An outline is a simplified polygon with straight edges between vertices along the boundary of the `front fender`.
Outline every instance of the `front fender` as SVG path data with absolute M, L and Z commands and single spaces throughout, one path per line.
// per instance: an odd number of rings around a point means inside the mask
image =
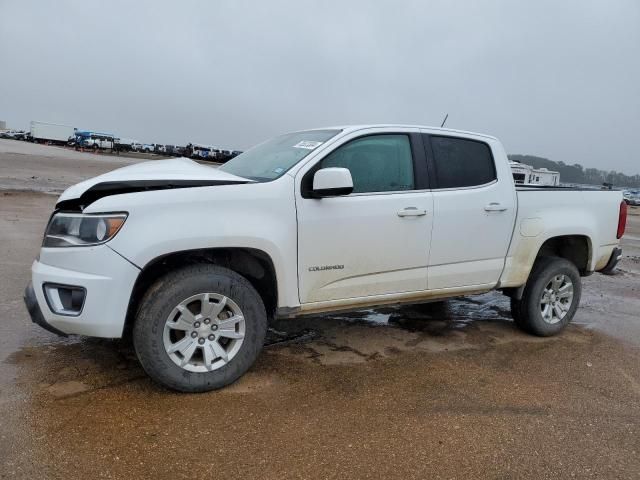
M 141 269 L 156 258 L 180 251 L 219 248 L 249 248 L 263 251 L 272 259 L 278 281 L 278 304 L 289 306 L 298 305 L 297 278 L 297 252 L 296 215 L 291 176 L 284 176 L 274 182 L 176 189 L 172 190 L 141 192 L 106 197 L 95 202 L 85 211 L 126 211 L 130 214 L 121 230 L 107 245 Z

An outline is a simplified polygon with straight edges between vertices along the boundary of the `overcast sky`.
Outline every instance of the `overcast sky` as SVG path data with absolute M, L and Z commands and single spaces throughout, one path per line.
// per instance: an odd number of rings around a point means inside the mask
M 498 135 L 509 153 L 532 154 L 592 167 L 640 174 L 640 0 L 514 1 L 305 1 L 301 0 L 237 1 L 40 1 L 0 0 L 0 117 L 12 127 L 27 128 L 30 119 L 68 124 L 84 129 L 102 130 L 147 142 L 170 143 L 198 142 L 242 149 L 281 132 L 319 126 L 360 123 L 406 123 L 438 126 L 448 111 L 448 127 Z

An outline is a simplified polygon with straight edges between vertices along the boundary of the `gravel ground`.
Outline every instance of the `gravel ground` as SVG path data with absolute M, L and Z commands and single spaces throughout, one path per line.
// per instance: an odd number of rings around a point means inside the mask
M 617 276 L 594 275 L 584 279 L 584 299 L 573 324 L 559 337 L 543 339 L 527 336 L 514 328 L 504 296 L 489 294 L 432 305 L 392 307 L 273 323 L 266 349 L 250 372 L 234 385 L 221 391 L 195 395 L 177 394 L 158 388 L 145 377 L 128 342 L 82 338 L 60 339 L 31 324 L 22 303 L 21 293 L 29 278 L 29 266 L 38 251 L 44 226 L 56 199 L 44 193 L 136 160 L 98 156 L 0 140 L 0 315 L 0 478 L 212 478 L 241 476 L 247 478 L 639 478 L 640 467 L 640 212 L 633 208 L 623 245 L 626 253 Z

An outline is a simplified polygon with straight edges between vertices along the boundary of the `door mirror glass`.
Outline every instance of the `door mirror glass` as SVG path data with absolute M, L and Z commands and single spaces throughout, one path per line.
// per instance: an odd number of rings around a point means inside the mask
M 332 167 L 320 169 L 316 172 L 313 179 L 313 193 L 314 197 L 318 198 L 336 196 L 349 195 L 353 190 L 353 180 L 350 172 L 347 168 Z

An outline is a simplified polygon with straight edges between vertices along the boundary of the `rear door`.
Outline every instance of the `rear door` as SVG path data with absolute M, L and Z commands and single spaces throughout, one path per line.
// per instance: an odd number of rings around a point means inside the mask
M 515 188 L 508 163 L 499 143 L 492 139 L 480 140 L 476 138 L 460 136 L 432 135 L 424 133 L 423 138 L 427 153 L 433 188 L 434 214 L 428 277 L 429 289 L 449 288 L 496 284 L 501 274 L 512 235 L 516 212 Z M 505 163 L 496 165 L 496 157 Z
M 353 134 L 325 156 L 299 173 L 299 182 L 296 195 L 298 222 L 298 259 L 299 293 L 301 303 L 317 302 L 404 292 L 422 291 L 427 289 L 427 269 L 433 205 L 432 196 L 426 184 L 426 162 L 420 136 L 418 130 L 404 131 L 378 129 L 365 133 Z M 312 184 L 313 175 L 319 168 L 342 167 L 349 169 L 353 177 L 354 191 L 350 195 L 320 199 L 312 198 L 306 193 Z

